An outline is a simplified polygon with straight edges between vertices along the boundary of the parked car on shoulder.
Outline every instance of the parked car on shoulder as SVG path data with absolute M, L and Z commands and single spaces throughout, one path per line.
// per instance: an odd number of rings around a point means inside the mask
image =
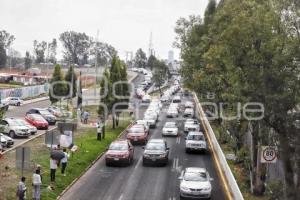
M 26 121 L 26 119 L 16 119 L 17 123 L 19 123 L 21 125 L 27 126 L 31 135 L 33 135 L 37 133 L 37 128 L 29 123 L 29 122 Z
M 189 132 L 186 138 L 185 139 L 185 148 L 187 153 L 193 151 L 200 151 L 205 153 L 207 150 L 207 144 L 203 133 L 201 132 Z
M 56 121 L 56 117 L 52 114 L 46 109 L 40 108 L 33 108 L 29 110 L 26 114 L 38 114 L 42 116 L 48 123 L 50 125 L 55 125 Z
M 143 125 L 134 125 L 127 130 L 127 134 L 126 136 L 129 141 L 133 144 L 146 144 L 148 140 L 148 133 Z
M 18 106 L 22 105 L 23 104 L 23 100 L 18 97 L 7 97 L 5 100 L 9 105 Z
M 150 164 L 157 164 L 162 165 L 160 164 L 166 165 L 168 164 L 169 156 L 169 147 L 167 146 L 167 142 L 163 139 L 151 139 L 147 144 L 144 148 L 143 159 L 143 166 Z
M 25 116 L 25 120 L 29 123 L 34 126 L 38 129 L 48 129 L 49 125 L 48 123 L 41 115 L 37 114 L 28 114 Z
M 183 198 L 207 199 L 211 199 L 212 187 L 211 183 L 212 179 L 209 174 L 205 168 L 194 167 L 190 167 L 183 170 L 183 171 L 178 179 L 180 180 L 180 187 L 179 185 L 180 191 L 180 197 Z
M 27 126 L 21 125 L 13 118 L 5 118 L 1 120 L 0 121 L 0 131 L 5 134 L 10 136 L 11 138 L 20 137 L 28 137 L 30 134 L 29 129 Z
M 0 138 L 2 147 L 4 147 L 8 148 L 14 145 L 14 140 L 10 137 L 6 135 L 5 135 L 2 133 L 0 133 Z
M 112 142 L 107 150 L 106 154 L 105 152 L 105 157 L 106 165 L 109 166 L 113 164 L 125 164 L 130 165 L 133 161 L 134 153 L 134 149 L 130 141 L 126 140 L 117 140 L 113 142 Z

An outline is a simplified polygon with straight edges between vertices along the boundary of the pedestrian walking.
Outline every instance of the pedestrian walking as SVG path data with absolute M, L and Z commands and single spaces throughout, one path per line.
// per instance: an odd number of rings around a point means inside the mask
M 97 140 L 100 140 L 101 141 L 103 129 L 103 125 L 100 120 L 99 122 L 98 120 L 97 125 Z
M 36 200 L 40 200 L 40 195 L 42 194 L 40 194 L 42 182 L 41 179 L 40 170 L 38 169 L 36 169 L 35 173 L 34 173 L 32 178 L 33 184 L 32 182 L 33 186 L 33 199 Z
M 83 114 L 83 118 L 84 124 L 87 124 L 88 123 L 89 113 L 88 111 L 84 111 Z
M 65 148 L 63 149 L 64 157 L 61 161 L 62 166 L 61 171 L 62 175 L 65 176 L 66 176 L 65 172 L 67 165 L 69 154 L 67 153 Z
M 56 170 L 58 166 L 57 164 L 57 160 L 50 158 L 50 176 L 51 182 L 55 182 L 55 178 Z
M 22 177 L 20 182 L 18 184 L 17 189 L 17 193 L 16 193 L 18 200 L 26 200 L 26 193 L 27 189 L 25 184 L 26 178 L 24 177 Z

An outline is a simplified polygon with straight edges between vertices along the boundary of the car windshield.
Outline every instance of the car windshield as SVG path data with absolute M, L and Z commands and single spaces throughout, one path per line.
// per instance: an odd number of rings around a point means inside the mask
M 13 120 L 10 120 L 9 123 L 9 125 L 14 126 L 20 126 L 20 125 L 17 121 Z
M 131 130 L 130 128 L 128 132 L 133 133 L 139 133 L 143 132 L 143 129 L 139 128 L 131 128 Z
M 176 124 L 174 123 L 166 123 L 164 127 L 167 128 L 176 128 Z
M 204 136 L 202 135 L 188 135 L 187 139 L 190 140 L 203 141 L 204 141 Z
M 32 115 L 32 117 L 34 120 L 38 120 L 38 121 L 42 120 L 42 122 L 44 118 L 39 115 Z
M 18 123 L 20 125 L 25 125 L 25 126 L 29 124 L 25 121 L 23 120 L 17 120 L 16 123 Z
M 162 143 L 149 143 L 147 144 L 145 149 L 148 150 L 160 150 L 164 151 L 165 149 L 165 145 Z
M 184 180 L 187 181 L 199 181 L 203 182 L 207 181 L 207 174 L 204 172 L 186 172 L 184 175 Z
M 125 143 L 112 143 L 109 148 L 109 150 L 128 150 L 128 145 Z

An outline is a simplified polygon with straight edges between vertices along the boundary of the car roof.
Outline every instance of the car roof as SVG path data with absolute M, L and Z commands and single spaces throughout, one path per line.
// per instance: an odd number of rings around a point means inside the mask
M 131 126 L 130 129 L 132 128 L 135 129 L 139 129 L 139 128 L 143 129 L 145 127 L 141 124 L 135 124 Z
M 208 171 L 204 168 L 196 167 L 189 167 L 185 169 L 185 172 L 187 172 L 194 173 L 192 172 L 197 173 L 205 173 Z
M 113 143 L 120 143 L 121 144 L 126 143 L 127 145 L 128 141 L 125 139 L 119 139 L 112 142 Z
M 204 135 L 203 132 L 189 132 L 188 135 Z

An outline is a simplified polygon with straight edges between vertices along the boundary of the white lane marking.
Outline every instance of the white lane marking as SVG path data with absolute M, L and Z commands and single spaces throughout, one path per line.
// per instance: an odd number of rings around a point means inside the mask
M 118 200 L 122 200 L 123 198 L 123 193 L 122 193 Z
M 142 158 L 141 156 L 137 163 L 134 169 L 137 169 L 140 164 L 141 160 L 142 162 Z
M 174 158 L 173 161 L 173 169 L 177 169 L 178 167 L 179 158 Z

